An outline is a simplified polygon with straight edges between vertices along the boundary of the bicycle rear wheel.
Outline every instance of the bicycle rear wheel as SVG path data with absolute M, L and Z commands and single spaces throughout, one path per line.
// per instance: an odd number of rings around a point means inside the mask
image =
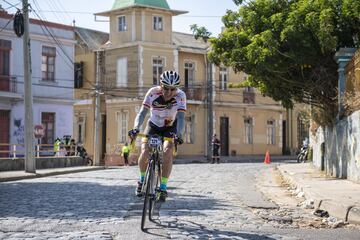
M 151 191 L 152 179 L 154 174 L 153 167 L 153 161 L 150 160 L 149 163 L 145 176 L 144 186 L 145 190 L 144 201 L 142 214 L 141 225 L 141 229 L 144 230 L 145 223 L 148 206 L 150 205 L 149 200 L 150 202 L 151 195 Z

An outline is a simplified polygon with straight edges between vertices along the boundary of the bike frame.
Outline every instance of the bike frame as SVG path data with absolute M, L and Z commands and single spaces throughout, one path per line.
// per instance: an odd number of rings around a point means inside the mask
M 145 175 L 145 179 L 142 188 L 142 194 L 144 197 L 144 202 L 142 214 L 141 225 L 141 229 L 144 230 L 147 212 L 148 212 L 148 217 L 150 221 L 153 221 L 152 214 L 154 209 L 156 197 L 156 192 L 159 187 L 160 183 L 161 173 L 161 161 L 163 149 L 163 145 L 164 141 L 169 141 L 173 142 L 173 138 L 164 138 L 157 135 L 151 135 L 139 134 L 136 136 L 144 137 L 148 139 L 147 145 L 149 149 L 148 165 L 146 171 Z

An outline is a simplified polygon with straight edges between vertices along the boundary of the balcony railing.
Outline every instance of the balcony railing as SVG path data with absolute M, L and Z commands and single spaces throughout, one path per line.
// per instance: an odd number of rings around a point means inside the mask
M 191 87 L 185 87 L 181 89 L 185 92 L 187 99 L 187 100 L 191 100 L 202 101 L 204 100 L 204 88 L 203 88 L 200 86 L 195 86 Z
M 16 77 L 3 75 L 0 75 L 0 91 L 10 92 L 15 93 L 17 92 L 17 81 Z
M 243 103 L 251 104 L 255 104 L 255 92 L 243 91 Z

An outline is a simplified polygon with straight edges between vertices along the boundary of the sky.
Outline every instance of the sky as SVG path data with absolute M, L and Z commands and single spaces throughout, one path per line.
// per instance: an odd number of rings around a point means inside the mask
M 93 13 L 97 13 L 110 10 L 115 0 L 28 0 L 32 8 L 37 12 L 37 15 L 33 13 L 29 14 L 31 18 L 38 18 L 38 15 L 44 20 L 68 25 L 72 25 L 73 20 L 75 19 L 75 25 L 81 27 L 97 30 L 105 32 L 109 32 L 109 22 L 103 22 L 95 21 Z M 171 9 L 188 11 L 189 13 L 183 15 L 177 16 L 173 18 L 173 31 L 188 33 L 192 33 L 190 29 L 190 25 L 195 24 L 206 27 L 212 34 L 212 36 L 217 36 L 221 31 L 222 24 L 221 19 L 228 9 L 232 10 L 236 10 L 239 8 L 230 0 L 167 0 L 168 3 Z M 1 6 L 10 13 L 16 13 L 16 8 L 14 7 L 22 8 L 21 0 L 0 0 Z M 97 20 L 107 20 L 107 18 L 97 17 Z

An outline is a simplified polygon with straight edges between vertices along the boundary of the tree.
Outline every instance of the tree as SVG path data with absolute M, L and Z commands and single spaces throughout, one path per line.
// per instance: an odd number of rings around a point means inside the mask
M 210 37 L 211 36 L 211 32 L 210 32 L 204 27 L 200 27 L 196 24 L 192 24 L 191 26 L 190 24 L 190 29 L 193 31 L 194 37 L 196 40 L 200 38 L 206 43 Z
M 250 75 L 247 84 L 258 88 L 263 94 L 271 97 L 277 101 L 281 101 L 284 107 L 292 108 L 295 102 L 310 104 L 318 109 L 322 116 L 318 122 L 322 125 L 327 124 L 336 116 L 337 78 L 337 64 L 334 59 L 334 55 L 339 47 L 359 47 L 360 39 L 360 0 L 252 0 L 246 1 L 233 0 L 239 7 L 239 11 L 228 11 L 222 19 L 226 30 L 220 34 L 218 38 L 210 38 L 211 48 L 209 55 L 210 60 L 217 64 L 221 63 L 231 67 L 236 71 L 242 71 Z

